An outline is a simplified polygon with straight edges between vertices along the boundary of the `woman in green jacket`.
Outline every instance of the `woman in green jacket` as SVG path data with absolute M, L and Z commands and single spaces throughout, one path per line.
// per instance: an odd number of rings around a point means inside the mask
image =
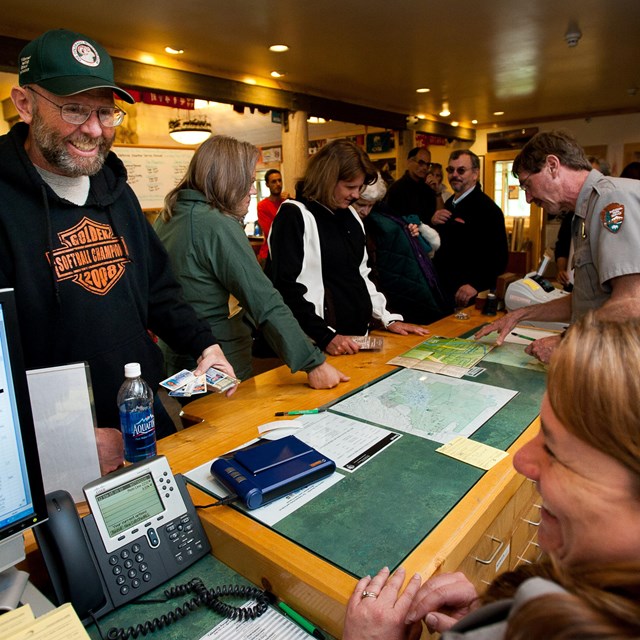
M 244 232 L 243 219 L 248 209 L 251 195 L 255 194 L 255 173 L 258 151 L 253 145 L 225 136 L 215 136 L 204 142 L 195 152 L 185 176 L 166 197 L 164 208 L 154 227 L 168 252 L 175 273 L 183 288 L 186 300 L 192 304 L 200 318 L 207 320 L 240 380 L 252 377 L 251 354 L 253 328 L 259 328 L 271 347 L 294 372 L 301 370 L 307 372 L 309 385 L 314 388 L 331 388 L 349 379 L 325 361 L 325 356 L 304 333 L 277 291 L 263 272 Z M 173 352 L 168 345 L 162 344 L 168 373 L 196 366 L 190 357 Z

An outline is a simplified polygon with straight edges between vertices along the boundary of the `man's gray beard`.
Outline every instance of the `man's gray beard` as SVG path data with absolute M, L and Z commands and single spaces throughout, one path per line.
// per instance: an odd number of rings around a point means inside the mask
M 30 125 L 33 139 L 40 152 L 50 165 L 57 168 L 62 174 L 70 177 L 91 176 L 99 172 L 104 164 L 113 140 L 109 141 L 102 135 L 98 140 L 98 154 L 90 158 L 85 158 L 73 156 L 67 150 L 65 144 L 66 140 L 84 141 L 95 140 L 84 134 L 78 133 L 65 137 L 52 130 L 48 129 L 36 110 Z

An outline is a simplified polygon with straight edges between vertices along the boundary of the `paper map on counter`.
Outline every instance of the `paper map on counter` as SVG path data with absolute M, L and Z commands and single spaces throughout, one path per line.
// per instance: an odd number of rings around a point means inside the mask
M 492 362 L 502 365 L 518 367 L 546 373 L 547 367 L 534 357 L 527 354 L 523 348 L 532 343 L 528 338 L 538 339 L 560 334 L 557 332 L 537 329 L 530 327 L 517 325 L 513 332 L 507 335 L 504 343 L 500 346 L 495 348 L 486 356 L 485 361 Z M 494 344 L 497 334 L 493 333 L 480 339 L 478 342 L 487 345 Z
M 458 378 L 462 377 L 486 355 L 495 346 L 470 339 L 433 336 L 405 353 L 390 360 L 387 364 L 436 373 Z
M 445 444 L 457 436 L 468 437 L 516 395 L 517 391 L 500 388 L 484 384 L 437 375 L 412 369 L 404 369 L 393 374 L 331 406 L 331 411 L 391 429 L 408 433 Z

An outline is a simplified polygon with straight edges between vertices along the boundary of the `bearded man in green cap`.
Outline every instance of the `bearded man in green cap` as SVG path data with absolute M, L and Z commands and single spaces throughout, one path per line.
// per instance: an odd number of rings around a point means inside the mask
M 135 102 L 130 93 L 115 84 L 112 60 L 106 50 L 88 36 L 63 29 L 48 31 L 28 44 L 19 55 L 19 83 L 10 94 L 22 121 L 0 140 L 0 288 L 15 288 L 26 368 L 48 367 L 80 361 L 89 362 L 97 421 L 96 440 L 103 473 L 122 464 L 122 445 L 116 400 L 126 362 L 140 362 L 144 377 L 154 390 L 165 376 L 162 354 L 147 331 L 157 334 L 177 352 L 190 354 L 199 361 L 197 375 L 212 366 L 234 374 L 206 323 L 198 320 L 192 307 L 183 301 L 180 287 L 172 275 L 164 249 L 145 218 L 127 179 L 125 167 L 110 149 L 125 113 L 114 101 L 114 95 L 128 103 Z M 175 431 L 174 425 L 158 401 L 154 406 L 158 438 Z

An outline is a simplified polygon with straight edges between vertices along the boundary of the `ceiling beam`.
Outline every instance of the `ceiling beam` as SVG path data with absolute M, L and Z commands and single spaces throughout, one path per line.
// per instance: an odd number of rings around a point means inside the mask
M 395 130 L 409 129 L 408 114 L 383 110 L 312 95 L 253 85 L 238 81 L 197 73 L 146 64 L 140 62 L 114 57 L 113 61 L 116 81 L 125 87 L 151 91 L 159 91 L 232 104 L 262 107 L 285 111 L 303 111 L 310 115 L 355 124 Z M 0 35 L 0 70 L 17 74 L 19 53 L 29 41 Z M 411 128 L 445 137 L 466 140 L 475 140 L 475 130 L 453 127 L 444 123 L 429 121 L 420 121 L 420 125 Z
M 407 115 L 305 94 L 248 84 L 243 82 L 185 71 L 150 65 L 128 60 L 114 58 L 114 69 L 119 82 L 128 87 L 141 89 L 161 91 L 225 103 L 266 107 L 277 110 L 294 111 L 304 111 L 309 115 L 358 124 L 391 129 L 405 129 Z

